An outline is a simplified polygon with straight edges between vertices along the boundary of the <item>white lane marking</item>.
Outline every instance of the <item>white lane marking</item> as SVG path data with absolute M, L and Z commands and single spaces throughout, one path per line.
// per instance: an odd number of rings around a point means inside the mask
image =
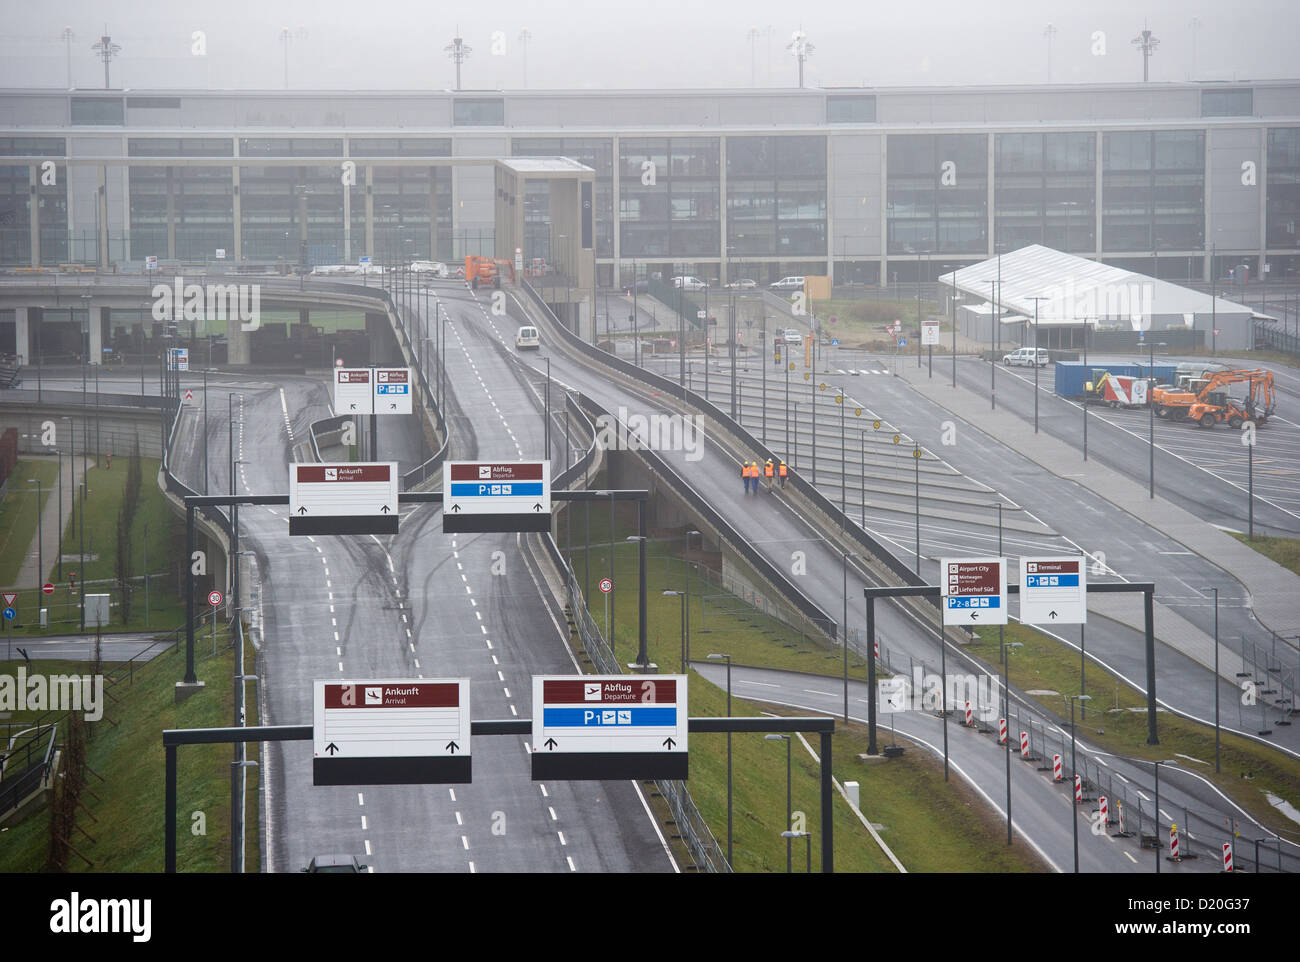
M 372 855 L 371 845 L 368 839 L 364 841 L 365 849 L 365 854 L 368 856 Z
M 1138 864 L 1137 859 L 1130 853 L 1124 850 L 1123 854 L 1134 864 Z
M 462 813 L 459 811 L 454 812 L 458 827 L 459 826 L 463 825 L 463 820 Z
M 468 862 L 469 870 L 471 874 L 476 874 L 476 869 L 475 864 L 472 860 Z
M 561 845 L 563 846 L 567 846 L 567 842 L 562 831 L 556 831 Z
M 1137 791 L 1137 795 L 1144 801 L 1151 801 L 1145 794 L 1140 791 Z
M 507 698 L 510 698 L 511 696 L 508 688 L 504 687 L 503 686 L 503 690 Z
M 558 817 L 553 806 L 548 806 L 548 811 L 552 820 L 557 820 Z
M 572 856 L 567 856 L 567 863 L 571 871 L 576 871 L 576 866 L 574 863 Z
M 362 793 L 358 792 L 358 804 L 364 807 L 364 797 Z
M 363 831 L 368 829 L 367 817 L 363 814 L 361 817 L 361 826 Z
M 549 795 L 545 785 L 539 782 L 539 788 L 541 792 L 544 797 L 549 797 Z
M 465 850 L 469 850 L 469 845 L 468 838 L 462 834 L 461 838 L 462 844 Z
M 450 800 L 454 802 L 456 801 L 456 795 L 454 789 L 449 789 Z
M 513 717 L 514 716 L 519 716 L 516 707 L 512 704 L 509 706 Z

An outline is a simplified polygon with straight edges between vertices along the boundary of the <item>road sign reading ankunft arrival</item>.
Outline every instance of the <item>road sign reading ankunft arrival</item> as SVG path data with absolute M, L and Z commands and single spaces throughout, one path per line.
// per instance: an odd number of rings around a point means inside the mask
M 470 681 L 466 678 L 316 681 L 314 685 L 313 751 L 313 785 L 348 785 L 468 783 L 472 780 L 470 729 Z
M 293 464 L 289 465 L 290 485 L 290 535 L 366 534 L 395 534 L 398 530 L 399 506 L 398 500 L 399 478 L 396 462 L 377 463 L 345 463 Z

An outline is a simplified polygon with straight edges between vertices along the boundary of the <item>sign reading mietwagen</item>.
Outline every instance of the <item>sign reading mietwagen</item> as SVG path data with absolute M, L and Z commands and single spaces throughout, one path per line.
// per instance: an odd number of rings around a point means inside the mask
M 971 558 L 961 559 L 945 558 L 940 561 L 943 624 L 950 625 L 1007 624 L 1006 558 Z

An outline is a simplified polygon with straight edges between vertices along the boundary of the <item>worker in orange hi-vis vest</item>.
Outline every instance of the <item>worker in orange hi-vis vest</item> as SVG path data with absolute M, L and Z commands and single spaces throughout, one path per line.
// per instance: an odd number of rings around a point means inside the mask
M 772 460 L 768 459 L 763 469 L 766 480 L 766 487 L 770 492 L 773 488 L 775 473 L 775 467 Z
M 744 490 L 746 495 L 750 492 L 750 477 L 749 464 L 746 462 L 741 462 L 741 473 L 744 486 Z
M 788 471 L 786 463 L 781 460 L 778 470 L 780 485 L 783 489 L 786 485 L 787 473 Z

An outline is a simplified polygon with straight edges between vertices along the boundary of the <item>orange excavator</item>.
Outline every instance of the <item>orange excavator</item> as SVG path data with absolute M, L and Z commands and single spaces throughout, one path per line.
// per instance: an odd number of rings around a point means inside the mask
M 1157 415 L 1175 420 L 1191 420 L 1206 428 L 1211 428 L 1224 420 L 1235 429 L 1247 420 L 1253 420 L 1260 426 L 1275 412 L 1274 376 L 1269 370 L 1232 370 L 1213 372 L 1208 377 L 1184 379 L 1179 385 L 1157 385 L 1151 392 Z M 1231 398 L 1226 389 L 1229 384 L 1249 383 L 1249 395 L 1243 399 Z
M 465 279 L 474 290 L 481 286 L 501 287 L 501 276 L 504 271 L 512 283 L 515 279 L 513 262 L 508 259 L 497 259 L 474 255 L 467 255 L 465 259 Z

